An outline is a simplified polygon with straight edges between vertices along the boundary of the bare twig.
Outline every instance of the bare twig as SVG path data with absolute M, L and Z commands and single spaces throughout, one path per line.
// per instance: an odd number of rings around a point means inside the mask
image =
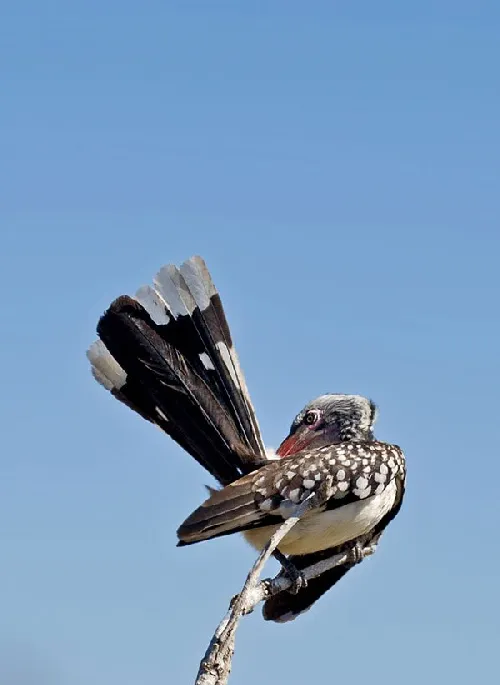
M 239 620 L 244 613 L 248 613 L 249 609 L 247 601 L 248 594 L 256 585 L 262 569 L 266 562 L 282 540 L 310 507 L 310 498 L 307 498 L 298 509 L 296 515 L 289 518 L 278 528 L 260 554 L 248 575 L 242 590 L 236 597 L 228 614 L 219 625 L 213 637 L 203 660 L 202 660 L 195 685 L 226 685 L 230 673 L 232 656 L 234 652 L 235 633 Z
M 273 579 L 268 579 L 258 583 L 259 577 L 264 565 L 285 536 L 307 511 L 311 505 L 310 500 L 305 500 L 299 508 L 296 515 L 286 520 L 274 534 L 260 554 L 248 575 L 242 590 L 234 599 L 228 613 L 218 626 L 200 665 L 195 685 L 226 685 L 230 673 L 232 657 L 234 652 L 235 634 L 241 616 L 251 612 L 257 604 L 267 598 L 290 588 L 293 581 L 285 575 L 280 574 Z M 327 570 L 351 561 L 351 552 L 346 552 L 334 556 L 310 566 L 302 570 L 305 580 L 311 580 Z M 372 555 L 376 546 L 366 546 L 362 552 L 362 557 Z

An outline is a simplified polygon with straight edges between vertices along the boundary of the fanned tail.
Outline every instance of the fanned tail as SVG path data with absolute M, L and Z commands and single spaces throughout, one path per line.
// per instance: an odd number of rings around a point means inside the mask
M 159 426 L 186 450 L 222 484 L 230 483 L 265 462 L 266 457 L 256 417 L 232 342 L 221 301 L 204 262 L 200 257 L 192 257 L 178 269 L 171 265 L 163 267 L 154 279 L 154 287 L 146 286 L 139 289 L 135 297 L 121 296 L 114 301 L 99 321 L 97 331 L 100 339 L 92 345 L 87 353 L 95 378 L 118 399 L 148 420 Z

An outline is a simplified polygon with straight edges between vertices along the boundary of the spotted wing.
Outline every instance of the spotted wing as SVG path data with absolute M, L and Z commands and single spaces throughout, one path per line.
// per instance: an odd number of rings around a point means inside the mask
M 358 563 L 354 561 L 343 565 L 334 567 L 324 572 L 311 580 L 295 594 L 287 592 L 281 592 L 271 597 L 265 601 L 262 611 L 265 620 L 281 623 L 293 620 L 310 609 L 319 598 L 340 581 Z M 365 546 L 369 545 L 373 547 L 377 546 L 385 529 L 400 511 L 404 495 L 404 481 L 400 479 L 398 483 L 397 501 L 394 507 L 374 528 L 369 534 L 346 545 L 306 555 L 289 557 L 289 561 L 298 569 L 303 570 L 319 562 L 330 558 L 344 552 L 357 542 Z
M 240 531 L 279 524 L 294 513 L 299 504 L 313 494 L 317 511 L 330 511 L 381 494 L 396 477 L 404 480 L 404 457 L 399 447 L 378 442 L 353 442 L 324 447 L 271 463 L 216 492 L 188 517 L 178 530 L 179 544 L 186 545 Z
M 94 377 L 119 400 L 165 431 L 223 484 L 230 483 L 263 463 L 266 458 L 256 417 L 233 344 L 221 301 L 204 261 L 199 257 L 192 257 L 179 268 L 169 264 L 159 271 L 152 286 L 141 287 L 133 298 L 124 295 L 115 300 L 99 321 L 97 331 L 100 339 L 91 346 L 87 354 L 92 366 Z

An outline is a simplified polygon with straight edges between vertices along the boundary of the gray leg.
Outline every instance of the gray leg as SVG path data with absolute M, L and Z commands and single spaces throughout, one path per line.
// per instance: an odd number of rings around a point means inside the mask
M 292 584 L 288 591 L 293 594 L 297 594 L 301 589 L 307 586 L 307 581 L 302 571 L 296 568 L 296 567 L 286 556 L 276 549 L 273 553 L 274 558 L 278 560 L 282 567 L 282 570 L 290 580 Z

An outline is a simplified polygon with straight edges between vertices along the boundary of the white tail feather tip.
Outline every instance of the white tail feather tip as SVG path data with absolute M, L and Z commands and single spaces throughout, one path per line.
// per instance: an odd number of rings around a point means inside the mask
M 159 293 L 149 286 L 141 286 L 135 295 L 135 298 L 146 310 L 154 322 L 158 325 L 164 325 L 169 323 L 170 319 L 167 306 L 164 300 Z
M 87 351 L 87 356 L 92 366 L 92 373 L 97 381 L 110 391 L 114 389 L 119 390 L 125 383 L 127 378 L 126 373 L 118 363 L 112 356 L 104 344 L 101 340 L 97 340 L 91 345 Z

